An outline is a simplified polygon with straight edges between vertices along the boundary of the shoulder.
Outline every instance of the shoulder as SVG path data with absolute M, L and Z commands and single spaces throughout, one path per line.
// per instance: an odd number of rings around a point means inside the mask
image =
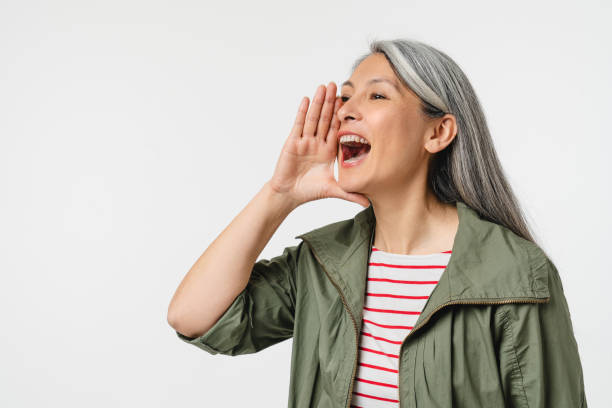
M 499 256 L 504 259 L 509 255 L 510 259 L 514 258 L 515 261 L 519 261 L 528 266 L 530 270 L 536 270 L 543 266 L 549 259 L 543 249 L 536 243 L 526 239 L 516 233 L 509 228 L 496 222 L 487 219 L 483 217 L 474 209 L 463 203 L 459 202 L 457 203 L 460 213 L 462 228 L 461 235 L 461 239 L 468 241 L 474 248 L 477 245 L 487 250 L 490 255 Z
M 368 233 L 373 222 L 373 211 L 371 206 L 359 212 L 353 217 L 329 223 L 302 233 L 294 237 L 305 239 L 312 242 L 327 243 L 335 242 L 350 245 L 356 239 L 364 237 Z
M 366 243 L 372 229 L 374 220 L 372 207 L 371 206 L 361 211 L 351 218 L 333 222 L 311 230 L 296 236 L 307 243 L 309 251 L 303 251 L 306 257 L 304 260 L 311 266 L 312 256 L 328 270 L 335 271 L 360 248 Z M 358 253 L 364 255 L 367 251 L 363 251 Z
M 534 286 L 539 287 L 544 295 L 550 297 L 551 283 L 551 279 L 558 279 L 557 270 L 553 262 L 539 244 L 526 239 L 518 235 L 511 230 L 503 226 L 498 225 L 498 228 L 502 229 L 506 239 L 517 247 L 522 249 L 520 255 L 516 255 L 523 259 L 526 270 L 529 274 Z
M 500 296 L 541 297 L 548 297 L 548 278 L 551 264 L 550 260 L 544 251 L 539 245 L 520 236 L 505 226 L 489 220 L 482 216 L 474 209 L 459 201 L 457 205 L 460 220 L 453 250 L 455 273 L 455 286 L 462 282 L 466 287 L 467 292 L 480 292 L 492 295 L 496 293 Z

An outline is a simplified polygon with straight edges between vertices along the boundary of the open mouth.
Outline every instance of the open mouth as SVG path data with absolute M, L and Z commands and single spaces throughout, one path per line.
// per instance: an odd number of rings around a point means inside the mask
M 343 162 L 348 164 L 357 162 L 364 158 L 369 152 L 371 148 L 371 145 L 358 142 L 354 141 L 350 141 L 341 144 Z

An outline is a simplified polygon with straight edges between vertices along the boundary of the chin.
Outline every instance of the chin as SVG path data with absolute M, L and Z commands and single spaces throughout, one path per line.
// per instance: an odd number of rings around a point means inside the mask
M 338 181 L 339 186 L 344 190 L 348 192 L 355 193 L 362 193 L 365 189 L 365 181 L 362 179 L 357 179 L 354 177 L 347 175 L 341 176 L 343 175 L 339 174 Z

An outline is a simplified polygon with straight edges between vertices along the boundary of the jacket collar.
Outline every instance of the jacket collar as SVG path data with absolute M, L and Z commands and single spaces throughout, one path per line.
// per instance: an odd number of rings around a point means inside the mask
M 537 245 L 518 236 L 505 227 L 481 218 L 476 211 L 459 200 L 456 204 L 459 222 L 448 264 L 431 294 L 415 326 L 417 326 L 440 306 L 446 303 L 500 303 L 534 301 L 542 301 L 549 297 L 546 271 L 541 266 L 547 261 L 544 253 Z M 365 298 L 367 273 L 376 220 L 372 205 L 349 219 L 333 223 L 296 236 L 307 242 L 318 260 L 340 290 L 354 316 L 361 316 Z

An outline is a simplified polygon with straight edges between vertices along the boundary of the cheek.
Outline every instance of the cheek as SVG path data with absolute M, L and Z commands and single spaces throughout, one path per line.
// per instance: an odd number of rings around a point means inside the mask
M 384 142 L 379 145 L 375 152 L 374 161 L 377 171 L 382 177 L 393 177 L 398 176 L 403 179 L 407 174 L 413 173 L 421 164 L 423 159 L 422 151 L 422 146 L 410 139 L 397 137 Z
M 381 168 L 398 170 L 398 166 L 403 169 L 411 167 L 410 163 L 418 163 L 422 158 L 424 149 L 420 126 L 418 119 L 408 114 L 405 108 L 389 111 L 381 111 L 369 116 L 370 121 L 369 126 L 374 132 L 376 136 L 374 139 L 376 144 L 375 154 L 376 158 L 376 166 Z

